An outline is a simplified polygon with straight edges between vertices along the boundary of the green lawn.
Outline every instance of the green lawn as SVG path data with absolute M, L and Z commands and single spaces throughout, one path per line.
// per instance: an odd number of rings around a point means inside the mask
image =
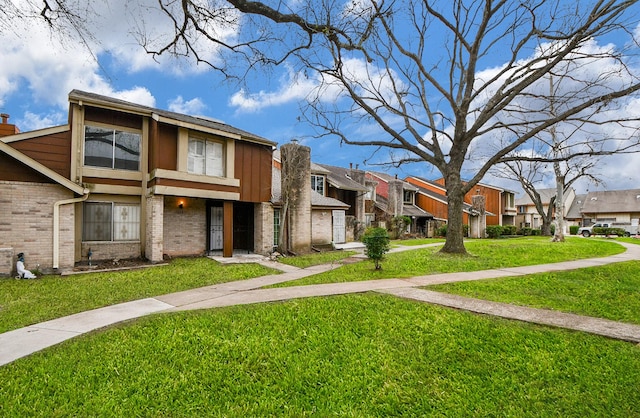
M 634 345 L 591 335 L 482 316 L 377 294 L 365 294 L 319 298 L 192 312 L 157 315 L 77 338 L 0 368 L 0 415 L 9 417 L 36 416 L 142 416 L 165 417 L 209 416 L 228 417 L 301 416 L 337 416 L 360 417 L 412 416 L 617 417 L 640 416 L 640 348 Z
M 221 265 L 209 258 L 195 258 L 175 259 L 169 265 L 137 270 L 85 274 L 68 276 L 45 276 L 36 280 L 16 280 L 10 279 L 0 280 L 0 333 L 51 319 L 104 306 L 215 284 L 250 278 L 279 272 L 256 264 L 242 265 Z
M 465 245 L 470 255 L 466 256 L 439 254 L 439 246 L 388 254 L 382 262 L 382 270 L 375 271 L 371 261 L 354 264 L 347 264 L 337 269 L 298 280 L 279 284 L 273 287 L 280 287 L 389 278 L 399 278 L 440 273 L 460 272 L 549 263 L 612 255 L 624 252 L 625 248 L 613 241 L 582 239 L 584 238 L 568 238 L 564 243 L 551 243 L 549 237 L 521 237 L 523 238 L 488 240 L 469 240 Z
M 535 274 L 533 275 L 437 285 L 428 287 L 429 289 L 471 297 L 534 307 L 552 309 L 625 322 L 640 324 L 640 260 L 577 270 Z
M 326 252 L 314 253 L 306 255 L 301 255 L 293 257 L 283 257 L 278 259 L 278 262 L 289 265 L 301 268 L 305 268 L 316 265 L 336 263 L 357 253 L 356 251 L 328 251 Z

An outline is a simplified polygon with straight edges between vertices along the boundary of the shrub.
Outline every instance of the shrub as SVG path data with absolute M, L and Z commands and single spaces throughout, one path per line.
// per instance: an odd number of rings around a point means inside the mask
M 518 235 L 528 236 L 531 235 L 532 228 L 528 227 L 523 227 L 518 231 Z
M 570 235 L 577 235 L 577 233 L 580 227 L 575 225 L 571 225 L 573 226 L 569 226 L 569 229 Z
M 517 231 L 517 227 L 514 225 L 503 225 L 502 228 L 502 235 L 516 235 Z
M 624 229 L 620 228 L 619 228 L 596 227 L 592 229 L 592 233 L 595 235 L 611 235 L 624 236 L 626 231 Z
M 503 227 L 499 225 L 490 225 L 486 227 L 486 233 L 488 238 L 497 238 L 501 236 L 503 232 Z
M 435 232 L 436 236 L 440 236 L 445 237 L 447 236 L 447 224 L 446 224 L 441 227 L 436 229 Z M 469 225 L 465 224 L 464 226 L 463 224 L 463 236 L 468 237 L 469 235 L 469 229 L 470 229 Z
M 376 271 L 377 270 L 381 269 L 380 261 L 383 259 L 385 253 L 389 251 L 390 247 L 389 244 L 390 240 L 386 229 L 382 228 L 369 228 L 365 233 L 362 240 L 366 247 L 366 251 L 365 252 L 368 258 L 374 261 Z
M 539 229 L 532 229 L 531 232 L 530 236 L 541 236 L 541 232 L 543 232 Z
M 447 224 L 444 225 L 440 227 L 435 230 L 435 235 L 438 236 L 446 237 L 447 233 Z
M 408 216 L 404 216 L 400 215 L 394 217 L 391 222 L 393 231 L 396 238 L 400 238 L 408 229 L 411 224 L 411 218 Z

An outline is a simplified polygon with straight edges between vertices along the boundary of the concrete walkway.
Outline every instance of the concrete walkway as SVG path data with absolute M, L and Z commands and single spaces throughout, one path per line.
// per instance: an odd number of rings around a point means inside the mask
M 435 274 L 404 279 L 390 279 L 302 286 L 283 288 L 260 289 L 265 286 L 294 280 L 340 267 L 339 263 L 316 266 L 300 269 L 269 261 L 259 261 L 264 265 L 285 271 L 284 273 L 199 288 L 105 307 L 52 320 L 0 334 L 0 366 L 82 334 L 118 323 L 155 313 L 188 310 L 277 301 L 300 298 L 376 291 L 402 297 L 479 313 L 591 333 L 632 342 L 640 343 L 640 326 L 544 309 L 537 309 L 475 299 L 419 289 L 426 285 L 531 274 L 536 273 L 575 269 L 640 259 L 640 245 L 620 243 L 627 248 L 626 252 L 615 256 L 549 264 L 461 273 Z M 418 249 L 425 246 L 395 248 L 393 252 Z

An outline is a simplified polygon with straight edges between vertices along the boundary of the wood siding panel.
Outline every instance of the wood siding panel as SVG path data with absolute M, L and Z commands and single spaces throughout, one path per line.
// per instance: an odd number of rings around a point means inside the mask
M 422 209 L 432 214 L 435 218 L 444 219 L 448 219 L 448 205 L 446 204 L 430 198 L 422 194 L 418 193 L 416 196 L 416 205 Z
M 235 144 L 235 178 L 240 179 L 240 201 L 257 203 L 260 202 L 268 202 L 271 198 L 271 180 L 272 152 L 271 147 L 267 146 L 249 143 L 238 140 Z
M 177 170 L 178 138 L 178 127 L 165 124 L 158 124 L 158 147 L 156 150 L 152 150 L 157 156 L 157 162 L 158 166 L 152 168 L 159 168 L 169 170 Z
M 141 130 L 142 128 L 142 116 L 138 115 L 121 112 L 118 112 L 106 109 L 97 108 L 89 106 L 85 106 L 85 122 L 91 122 L 91 121 L 105 124 Z
M 13 142 L 10 145 L 17 150 L 47 167 L 66 178 L 70 180 L 71 136 L 71 131 L 39 137 Z
M 52 180 L 26 165 L 3 153 L 0 153 L 0 181 L 15 181 L 39 183 L 54 183 Z

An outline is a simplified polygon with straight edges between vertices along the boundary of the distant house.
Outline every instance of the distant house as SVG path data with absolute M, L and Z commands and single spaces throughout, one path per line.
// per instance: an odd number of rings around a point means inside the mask
M 640 217 L 640 189 L 598 191 L 588 192 L 585 198 L 581 209 L 583 220 L 583 226 L 588 226 L 597 222 L 605 222 L 638 225 Z
M 466 203 L 463 222 L 469 224 L 468 216 L 473 201 L 473 197 L 478 195 L 484 197 L 486 216 L 486 225 L 514 225 L 516 213 L 515 200 L 515 194 L 513 191 L 481 183 L 479 183 L 474 188 L 465 195 L 464 202 Z M 419 187 L 424 190 L 432 193 L 424 193 L 426 199 L 423 205 L 419 205 L 424 209 L 430 210 L 429 205 L 433 205 L 434 209 L 439 207 L 438 213 L 442 213 L 442 218 L 446 218 L 446 207 L 442 207 L 439 203 L 444 199 L 445 205 L 447 192 L 442 178 L 435 180 L 429 180 L 416 176 L 409 176 L 404 180 Z
M 416 195 L 418 191 L 417 187 L 411 184 L 384 173 L 367 171 L 366 176 L 370 185 L 375 188 L 375 193 L 370 193 L 366 196 L 372 199 L 372 207 L 375 214 L 375 221 L 379 223 L 386 223 L 396 216 L 407 216 L 412 220 L 409 232 L 426 234 L 428 227 L 427 222 L 435 220 L 433 215 L 416 205 Z
M 519 228 L 527 227 L 536 229 L 542 227 L 542 219 L 529 195 L 525 194 L 516 200 L 517 212 L 516 222 Z M 538 189 L 537 191 L 540 195 L 543 206 L 544 212 L 548 214 L 548 209 L 552 198 L 556 196 L 556 188 Z M 569 214 L 576 196 L 574 188 L 570 188 L 564 193 L 565 199 L 564 211 L 563 215 L 566 219 L 568 214 Z M 552 210 L 552 214 L 555 214 L 555 206 Z M 573 216 L 576 214 L 572 212 Z
M 220 251 L 223 256 L 231 256 L 234 250 L 265 252 L 271 249 L 271 242 L 264 242 L 263 238 L 273 225 L 262 222 L 270 207 L 272 153 L 275 143 L 261 137 L 214 120 L 170 112 L 91 93 L 74 90 L 69 95 L 69 124 L 20 134 L 3 116 L 0 144 L 0 247 L 25 254 L 30 265 L 40 264 L 42 270 L 69 269 L 92 254 L 94 259 L 107 259 L 145 257 L 152 261 L 161 261 L 164 256 L 194 255 Z
M 349 229 L 347 223 L 347 212 L 352 209 L 350 204 L 327 195 L 331 187 L 328 180 L 332 172 L 323 166 L 310 161 L 310 148 L 294 143 L 290 143 L 282 146 L 280 150 L 276 150 L 273 155 L 272 188 L 272 201 L 274 211 L 273 246 L 278 246 L 280 239 L 280 228 L 285 214 L 283 192 L 285 188 L 289 187 L 290 201 L 296 203 L 285 209 L 291 226 L 287 232 L 291 248 L 301 252 L 308 251 L 313 247 L 340 244 L 353 239 L 353 233 L 349 234 Z M 282 154 L 287 152 L 294 155 L 294 167 Z

